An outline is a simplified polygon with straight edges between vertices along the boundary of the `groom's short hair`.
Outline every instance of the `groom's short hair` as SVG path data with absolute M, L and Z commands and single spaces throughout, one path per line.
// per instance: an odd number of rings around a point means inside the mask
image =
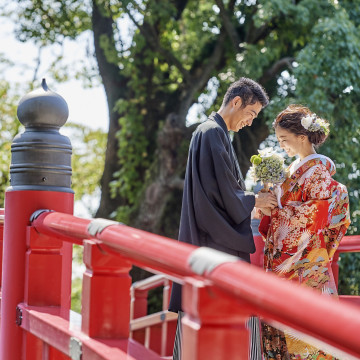
M 238 95 L 242 101 L 242 106 L 243 108 L 251 104 L 254 104 L 259 101 L 263 108 L 267 106 L 269 102 L 268 96 L 264 88 L 259 84 L 255 81 L 248 78 L 242 77 L 232 84 L 228 89 L 225 94 L 222 105 L 225 106 L 234 98 Z

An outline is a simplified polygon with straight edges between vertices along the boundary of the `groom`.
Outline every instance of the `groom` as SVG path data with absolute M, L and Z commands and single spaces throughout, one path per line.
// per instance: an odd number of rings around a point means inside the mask
M 179 241 L 199 246 L 205 246 L 237 256 L 250 263 L 250 254 L 256 252 L 251 227 L 251 213 L 254 207 L 274 208 L 278 204 L 275 196 L 270 193 L 261 193 L 257 195 L 246 191 L 244 181 L 228 131 L 232 130 L 236 132 L 246 126 L 251 126 L 258 114 L 268 103 L 268 97 L 264 89 L 256 82 L 247 78 L 241 78 L 228 88 L 219 111 L 211 114 L 207 121 L 199 125 L 193 134 L 190 145 L 185 178 L 179 235 Z M 169 310 L 179 314 L 178 326 L 175 339 L 173 359 L 181 359 L 181 318 L 183 314 L 181 304 L 181 286 L 174 282 L 171 296 Z

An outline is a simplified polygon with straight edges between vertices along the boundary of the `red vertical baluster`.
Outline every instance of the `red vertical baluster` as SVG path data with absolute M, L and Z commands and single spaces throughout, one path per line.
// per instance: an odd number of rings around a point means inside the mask
M 134 291 L 133 308 L 133 319 L 136 319 L 147 315 L 148 295 L 148 290 L 139 289 L 135 289 Z
M 62 266 L 62 257 L 61 253 L 62 241 L 50 238 L 45 235 L 39 235 L 34 228 L 28 226 L 27 246 L 27 250 L 25 258 L 25 289 L 24 300 L 27 305 L 38 306 L 57 306 L 60 312 L 61 300 Z
M 27 249 L 25 257 L 25 286 L 24 301 L 27 305 L 38 306 L 50 306 L 57 307 L 60 315 L 61 303 L 62 264 L 62 257 L 61 253 L 62 241 L 58 240 L 53 240 L 47 236 L 38 234 L 34 228 L 28 226 L 27 231 Z M 44 351 L 48 351 L 47 347 L 38 339 L 30 334 L 24 333 L 24 359 L 42 359 Z
M 126 259 L 103 252 L 94 241 L 88 240 L 84 242 L 84 262 L 86 266 L 86 270 L 83 277 L 82 302 L 82 331 L 91 337 L 106 338 L 128 338 L 129 334 L 130 308 L 130 295 L 131 277 L 128 275 L 131 268 L 131 263 Z
M 0 288 L 1 290 L 2 280 L 2 276 L 3 252 L 3 239 L 4 221 L 4 209 L 0 209 Z
M 183 289 L 183 307 L 186 314 L 183 319 L 182 324 L 183 335 L 182 346 L 182 360 L 192 359 L 193 360 L 225 360 L 240 359 L 244 360 L 249 359 L 249 332 L 246 326 L 249 315 L 245 307 L 241 306 L 238 302 L 223 295 L 209 286 L 205 286 L 203 282 L 193 279 L 189 279 Z

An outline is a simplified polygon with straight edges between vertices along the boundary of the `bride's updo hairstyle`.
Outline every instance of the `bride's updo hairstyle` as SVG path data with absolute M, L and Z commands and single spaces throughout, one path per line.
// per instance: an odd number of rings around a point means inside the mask
M 301 105 L 291 104 L 284 110 L 278 114 L 273 124 L 273 128 L 275 129 L 279 126 L 284 129 L 285 129 L 298 136 L 303 135 L 307 136 L 310 143 L 317 147 L 324 143 L 327 138 L 329 134 L 329 124 L 327 120 L 318 117 L 313 113 L 306 107 Z

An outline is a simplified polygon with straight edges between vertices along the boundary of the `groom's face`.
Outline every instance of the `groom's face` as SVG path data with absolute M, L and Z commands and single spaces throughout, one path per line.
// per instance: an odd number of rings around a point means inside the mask
M 246 107 L 242 107 L 242 103 L 241 98 L 237 96 L 231 102 L 231 115 L 229 123 L 229 130 L 237 132 L 241 129 L 246 126 L 252 126 L 253 121 L 261 110 L 262 106 L 260 102 L 257 102 L 253 104 L 247 105 Z

